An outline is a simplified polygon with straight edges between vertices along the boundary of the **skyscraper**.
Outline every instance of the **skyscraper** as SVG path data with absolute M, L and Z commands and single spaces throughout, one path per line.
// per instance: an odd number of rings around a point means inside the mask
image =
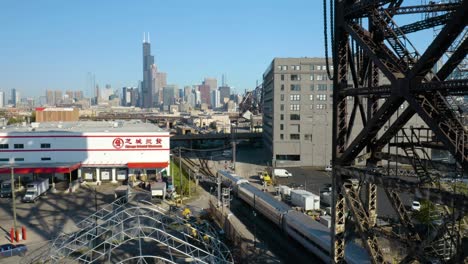
M 153 107 L 153 98 L 155 90 L 154 87 L 154 82 L 155 76 L 153 76 L 153 71 L 152 67 L 154 63 L 154 56 L 151 55 L 151 49 L 150 40 L 148 34 L 148 40 L 146 40 L 146 35 L 144 35 L 143 44 L 143 71 L 142 94 L 142 108 L 149 108 Z
M 212 78 L 206 77 L 203 82 L 203 84 L 209 86 L 211 91 L 217 90 L 218 86 L 217 88 L 217 80 L 216 78 Z
M 209 85 L 203 84 L 199 86 L 199 90 L 200 94 L 201 103 L 204 104 L 210 105 L 211 103 L 211 90 Z
M 4 99 L 5 101 L 5 95 L 4 97 L 5 93 L 4 92 L 0 92 L 0 108 L 1 108 L 5 107 L 5 103 Z
M 226 99 L 228 102 L 230 95 L 230 87 L 228 86 L 221 86 L 220 88 L 219 86 L 220 99 L 220 103 L 223 105 L 225 102 L 225 98 L 228 98 Z
M 16 105 L 19 101 L 17 97 L 17 92 L 15 88 L 14 87 L 11 91 L 11 103 L 13 106 L 17 106 Z
M 54 95 L 54 91 L 50 90 L 46 90 L 46 104 L 51 106 L 54 105 L 55 105 Z
M 61 104 L 63 99 L 62 91 L 60 90 L 55 90 L 54 93 L 54 105 Z

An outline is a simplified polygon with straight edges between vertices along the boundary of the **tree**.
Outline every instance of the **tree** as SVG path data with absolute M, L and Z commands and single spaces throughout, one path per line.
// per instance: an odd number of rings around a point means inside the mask
M 431 202 L 427 200 L 423 200 L 419 203 L 421 204 L 420 209 L 419 211 L 414 212 L 413 216 L 416 220 L 422 224 L 426 224 L 427 225 L 438 219 L 439 215 L 436 206 Z

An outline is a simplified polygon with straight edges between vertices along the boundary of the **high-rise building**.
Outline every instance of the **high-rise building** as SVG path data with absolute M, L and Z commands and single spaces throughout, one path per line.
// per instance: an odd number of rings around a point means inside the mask
M 141 96 L 142 94 L 142 108 L 150 108 L 154 107 L 153 101 L 155 92 L 154 82 L 155 76 L 153 75 L 154 71 L 152 67 L 154 64 L 154 56 L 151 55 L 151 48 L 150 41 L 148 35 L 148 40 L 146 40 L 146 36 L 144 36 L 143 43 L 143 74 L 142 91 Z
M 157 100 L 155 101 L 156 103 L 156 105 L 162 104 L 162 97 L 163 88 L 167 86 L 167 74 L 164 72 L 157 72 L 157 67 L 156 70 L 156 78 L 154 83 L 156 88 L 155 92 Z
M 203 84 L 201 85 L 199 85 L 198 89 L 200 93 L 200 95 L 201 103 L 204 104 L 210 105 L 211 103 L 211 90 L 209 85 Z
M 175 102 L 175 95 L 177 92 L 177 86 L 173 85 L 167 85 L 167 86 L 163 88 L 163 106 L 164 110 L 168 110 L 170 105 L 174 104 Z
M 229 99 L 230 95 L 230 87 L 228 86 L 223 86 L 219 87 L 219 92 L 220 96 L 219 100 L 221 104 L 222 104 L 226 103 Z
M 62 103 L 63 99 L 62 91 L 60 90 L 55 90 L 54 93 L 54 105 L 57 105 Z
M 263 132 L 265 144 L 268 148 L 270 157 L 274 166 L 324 166 L 328 164 L 331 158 L 331 145 L 332 95 L 333 87 L 332 83 L 327 77 L 325 60 L 320 58 L 275 58 L 267 69 L 263 76 L 264 103 L 263 110 Z
M 46 90 L 46 104 L 51 106 L 54 105 L 55 105 L 54 92 L 55 91 L 50 90 Z
M 189 103 L 190 101 L 190 99 L 192 95 L 192 87 L 190 86 L 185 86 L 183 92 L 183 101 Z
M 211 91 L 211 105 L 213 109 L 218 108 L 219 108 L 221 104 L 220 103 L 220 92 L 218 90 L 215 90 Z
M 218 86 L 217 88 L 217 79 L 215 78 L 206 77 L 203 82 L 203 84 L 209 86 L 211 91 L 216 90 L 217 90 Z
M 6 107 L 5 106 L 5 93 L 2 91 L 0 91 L 0 108 Z
M 12 90 L 11 88 L 11 104 L 16 107 L 17 103 L 19 102 L 19 98 L 17 96 L 17 91 L 14 87 Z
M 76 99 L 78 101 L 83 99 L 84 98 L 83 91 L 79 90 L 81 91 L 74 91 L 74 99 Z

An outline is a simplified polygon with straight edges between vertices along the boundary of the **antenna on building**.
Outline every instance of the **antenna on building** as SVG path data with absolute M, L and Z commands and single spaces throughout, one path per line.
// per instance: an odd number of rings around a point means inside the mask
M 226 75 L 222 74 L 222 85 L 224 88 L 225 84 L 225 76 Z
M 143 43 L 147 42 L 146 41 L 145 36 L 145 31 L 143 34 Z
M 150 43 L 150 33 L 148 31 L 148 43 Z

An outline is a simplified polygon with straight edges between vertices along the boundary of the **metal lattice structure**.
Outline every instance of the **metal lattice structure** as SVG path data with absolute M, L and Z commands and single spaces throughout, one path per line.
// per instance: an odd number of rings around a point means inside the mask
M 468 168 L 468 136 L 461 117 L 449 96 L 459 96 L 468 94 L 468 81 L 466 77 L 449 78 L 452 73 L 465 60 L 468 49 L 468 39 L 466 35 L 468 1 L 464 0 L 414 5 L 403 0 L 330 0 L 332 37 L 334 94 L 333 99 L 333 229 L 332 248 L 334 263 L 344 263 L 344 250 L 348 232 L 355 229 L 358 236 L 367 250 L 373 263 L 388 263 L 390 259 L 384 252 L 379 229 L 376 225 L 377 211 L 377 190 L 382 187 L 396 214 L 402 233 L 392 235 L 391 239 L 407 249 L 401 261 L 407 263 L 417 260 L 422 263 L 432 259 L 460 261 L 461 253 L 460 220 L 468 208 L 468 200 L 466 196 L 440 187 L 440 169 L 447 168 L 464 171 Z M 430 233 L 422 234 L 415 226 L 401 198 L 401 193 L 408 193 L 417 198 L 425 199 L 446 206 L 442 224 L 432 227 Z M 423 52 L 417 50 L 410 40 L 410 33 L 441 26 L 441 30 Z M 428 151 L 430 148 L 447 150 L 454 157 L 455 165 L 432 161 Z M 406 125 L 416 114 L 427 124 L 427 135 Z M 393 171 L 379 168 L 379 164 L 390 163 L 411 167 L 412 175 L 401 175 L 397 166 Z M 400 25 L 396 22 L 400 16 L 415 16 L 415 14 L 437 14 L 419 19 L 408 24 Z M 448 50 L 451 56 L 436 70 L 432 70 Z M 439 253 L 439 243 L 449 243 L 450 252 Z M 382 74 L 389 81 L 382 85 Z M 349 211 L 352 219 L 345 217 Z
M 30 259 L 32 261 L 38 261 L 42 263 L 99 263 L 103 262 L 116 263 L 172 263 L 178 263 L 185 259 L 197 263 L 232 263 L 232 257 L 230 251 L 217 237 L 213 229 L 206 225 L 197 225 L 175 215 L 148 201 L 150 194 L 144 193 L 133 193 L 126 197 L 120 198 L 77 224 L 79 231 L 68 234 L 63 234 L 59 236 L 49 245 L 47 250 L 40 255 Z

